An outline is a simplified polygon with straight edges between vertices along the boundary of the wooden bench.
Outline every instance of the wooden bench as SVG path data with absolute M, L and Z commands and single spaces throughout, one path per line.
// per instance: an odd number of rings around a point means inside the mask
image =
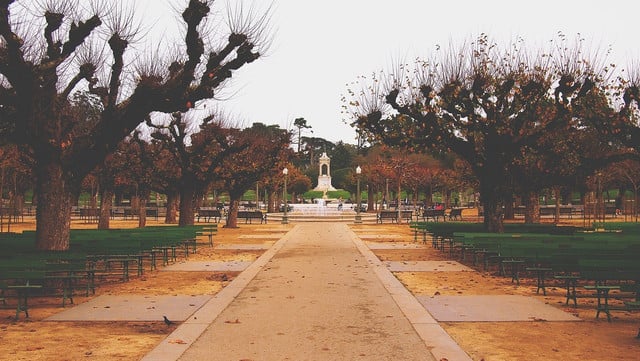
M 584 286 L 585 289 L 590 290 L 595 290 L 597 296 L 596 315 L 596 319 L 598 319 L 601 312 L 603 312 L 606 314 L 608 322 L 611 322 L 611 318 L 610 311 L 612 310 L 609 304 L 609 292 L 612 290 L 619 290 L 621 287 L 614 285 L 596 285 L 594 286 Z
M 541 289 L 546 297 L 546 284 L 545 282 L 547 273 L 553 271 L 552 268 L 546 267 L 528 267 L 527 266 L 526 271 L 535 273 L 536 275 L 537 281 L 537 285 L 536 294 L 538 294 Z
M 204 222 L 209 222 L 212 218 L 215 223 L 219 223 L 222 217 L 220 210 L 216 209 L 199 209 L 196 216 L 197 222 L 200 222 L 200 218 L 203 218 Z
M 613 297 L 611 296 L 610 291 L 621 291 L 624 293 L 626 290 L 620 285 L 586 285 L 583 289 L 596 291 L 597 302 L 596 307 L 596 319 L 598 319 L 601 312 L 605 313 L 608 322 L 611 322 L 611 311 L 623 311 L 627 312 L 640 310 L 640 300 L 636 299 L 632 301 L 623 301 L 624 305 L 622 306 L 613 306 L 609 304 L 609 300 L 613 298 L 617 299 L 629 297 L 634 297 L 635 293 L 631 294 L 627 294 L 624 296 L 621 294 L 617 294 Z
M 138 274 L 140 274 L 142 265 L 141 264 L 142 255 L 114 254 L 105 254 L 103 255 L 91 255 L 87 256 L 87 260 L 90 267 L 94 272 L 94 277 L 99 277 L 103 279 L 115 277 L 125 282 L 129 281 L 130 277 L 129 272 L 132 264 L 138 268 Z
M 252 223 L 252 219 L 260 220 L 260 223 L 267 223 L 267 215 L 262 213 L 261 211 L 238 211 L 237 218 L 240 219 L 245 219 L 245 223 Z
M 29 318 L 28 309 L 29 309 L 28 300 L 31 295 L 31 292 L 42 289 L 42 285 L 38 283 L 44 278 L 45 273 L 41 270 L 30 271 L 22 270 L 2 270 L 0 273 L 0 279 L 2 279 L 4 289 L 15 296 L 17 300 L 15 320 L 18 320 L 21 312 L 24 312 L 25 318 Z M 9 297 L 9 295 L 4 295 L 5 299 Z
M 67 300 L 72 304 L 74 303 L 73 299 L 76 289 L 83 289 L 87 297 L 91 292 L 95 293 L 95 287 L 94 282 L 95 278 L 94 271 L 88 264 L 86 257 L 71 257 L 69 258 L 54 258 L 46 260 L 44 268 L 45 272 L 43 286 L 48 289 L 57 290 L 61 290 L 62 302 L 64 308 Z
M 382 211 L 377 214 L 376 221 L 378 223 L 383 223 L 383 220 L 388 219 L 392 221 L 392 222 L 396 222 L 397 220 L 397 212 L 393 211 Z
M 208 225 L 203 227 L 201 231 L 196 232 L 196 236 L 206 236 L 208 240 L 207 244 L 212 247 L 213 247 L 213 236 L 218 233 L 217 232 L 217 224 L 211 224 L 213 225 Z
M 452 208 L 450 211 L 448 216 L 449 220 L 454 220 L 454 219 L 458 220 L 462 220 L 462 208 Z
M 436 222 L 437 222 L 439 218 L 442 218 L 443 222 L 446 218 L 445 217 L 445 210 L 443 209 L 437 209 L 439 210 L 433 209 L 424 209 L 421 215 L 421 216 L 424 221 L 431 219 Z
M 17 298 L 22 298 L 18 301 L 26 304 L 26 298 L 34 295 L 29 293 L 30 290 L 38 289 L 38 295 L 49 296 L 56 296 L 61 295 L 62 299 L 62 306 L 65 307 L 67 300 L 73 304 L 73 298 L 76 289 L 84 289 L 87 297 L 90 290 L 94 290 L 93 281 L 93 274 L 91 269 L 87 268 L 87 263 L 84 257 L 82 258 L 59 258 L 41 259 L 36 262 L 30 263 L 21 269 L 6 269 L 0 270 L 0 279 L 2 279 L 2 287 L 3 291 L 7 291 L 12 290 L 20 293 Z M 37 285 L 37 287 L 21 287 L 28 284 L 32 285 Z
M 427 224 L 426 222 L 410 222 L 409 226 L 414 232 L 414 242 L 417 242 L 418 238 L 418 234 L 421 233 L 422 235 L 422 242 L 426 244 L 426 238 L 428 233 Z
M 578 296 L 576 291 L 577 283 L 581 278 L 581 277 L 577 275 L 567 274 L 562 275 L 555 275 L 553 279 L 559 280 L 564 282 L 565 290 L 566 288 L 566 293 L 565 297 L 566 297 L 565 305 L 569 305 L 569 301 L 573 299 L 574 307 L 577 307 L 577 300 Z
M 413 212 L 409 210 L 393 211 L 388 210 L 386 211 L 382 211 L 377 214 L 377 223 L 383 223 L 383 219 L 389 219 L 393 222 L 398 222 L 398 214 L 400 214 L 401 219 L 403 219 L 407 222 L 411 221 L 413 217 Z

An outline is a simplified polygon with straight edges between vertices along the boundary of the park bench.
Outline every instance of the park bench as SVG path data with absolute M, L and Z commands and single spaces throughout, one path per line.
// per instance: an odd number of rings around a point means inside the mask
M 72 304 L 74 303 L 73 298 L 75 294 L 75 290 L 84 290 L 85 296 L 89 296 L 90 292 L 95 293 L 95 278 L 94 271 L 88 263 L 85 256 L 67 255 L 64 257 L 59 257 L 47 259 L 44 266 L 45 273 L 43 281 L 43 286 L 46 292 L 54 292 L 61 291 L 62 305 L 64 308 L 67 300 Z
M 2 288 L 7 292 L 2 294 L 5 299 L 8 299 L 12 297 L 16 299 L 16 309 L 15 320 L 19 319 L 20 313 L 24 312 L 25 318 L 29 318 L 28 309 L 29 309 L 28 302 L 29 298 L 33 296 L 33 293 L 42 289 L 42 284 L 40 283 L 44 278 L 45 274 L 43 270 L 30 270 L 6 268 L 1 270 L 0 271 L 0 283 L 2 283 Z
M 201 231 L 196 231 L 196 236 L 206 236 L 208 241 L 207 244 L 212 247 L 213 247 L 213 237 L 217 232 L 217 224 L 210 224 L 212 225 L 203 226 Z
M 440 217 L 444 222 L 445 218 L 445 210 L 443 209 L 424 209 L 422 212 L 421 216 L 424 221 L 429 221 L 427 220 L 431 219 L 435 222 L 437 222 Z
M 159 216 L 159 209 L 157 208 L 147 208 L 146 207 L 145 212 L 146 217 L 153 218 L 157 221 Z
M 400 214 L 401 219 L 403 219 L 407 222 L 411 221 L 413 217 L 413 212 L 409 210 L 401 210 L 400 212 L 396 211 L 387 210 L 385 211 L 380 211 L 377 215 L 376 219 L 378 223 L 383 223 L 383 219 L 389 219 L 393 222 L 398 222 L 398 214 Z
M 100 212 L 100 208 L 80 208 L 79 210 L 79 214 L 80 220 L 84 221 L 84 223 L 97 223 L 99 219 Z
M 414 233 L 414 242 L 417 242 L 418 238 L 418 234 L 422 234 L 422 242 L 426 244 L 426 238 L 428 233 L 427 224 L 426 222 L 420 222 L 414 221 L 409 223 L 410 228 L 413 229 Z
M 596 320 L 599 316 L 602 311 L 607 317 L 608 322 L 611 322 L 611 311 L 623 311 L 628 312 L 640 310 L 640 301 L 636 297 L 638 289 L 638 285 L 633 285 L 632 288 L 627 288 L 625 284 L 617 285 L 597 284 L 595 285 L 587 285 L 583 287 L 587 290 L 595 290 L 597 299 L 596 308 Z M 611 305 L 609 301 L 612 299 L 624 299 L 627 298 L 635 298 L 631 301 L 623 301 L 622 305 Z M 618 292 L 612 296 L 611 291 Z
M 93 269 L 94 275 L 95 278 L 104 281 L 111 279 L 116 279 L 125 282 L 130 281 L 130 270 L 136 267 L 139 275 L 142 269 L 141 256 L 140 254 L 129 255 L 127 254 L 96 254 L 87 256 L 87 261 L 91 269 Z
M 200 222 L 200 218 L 203 218 L 204 222 L 209 222 L 213 219 L 214 223 L 219 223 L 222 217 L 220 210 L 216 209 L 199 209 L 197 212 L 196 218 L 197 222 Z
M 238 219 L 245 219 L 245 223 L 252 223 L 252 219 L 260 220 L 260 223 L 267 223 L 267 215 L 262 213 L 262 211 L 238 211 L 237 216 Z
M 392 220 L 390 221 L 395 222 L 397 221 L 397 212 L 393 211 L 382 211 L 377 214 L 377 215 L 376 219 L 377 223 L 384 223 L 382 222 L 386 219 Z
M 61 296 L 63 308 L 66 304 L 67 300 L 73 303 L 73 297 L 76 289 L 83 289 L 88 297 L 89 290 L 93 288 L 93 275 L 91 269 L 87 269 L 87 263 L 84 254 L 49 254 L 45 253 L 36 258 L 31 255 L 16 257 L 3 263 L 0 269 L 0 282 L 6 285 L 5 292 L 15 286 L 22 286 L 26 284 L 37 285 L 38 292 L 31 290 L 31 294 L 20 295 L 21 297 L 40 296 Z M 20 292 L 26 292 L 35 287 L 20 287 Z
M 462 220 L 462 208 L 452 208 L 450 211 L 448 216 L 449 220 Z

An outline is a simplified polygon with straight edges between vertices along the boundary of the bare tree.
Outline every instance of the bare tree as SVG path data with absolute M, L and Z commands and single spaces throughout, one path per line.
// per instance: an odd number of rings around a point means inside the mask
M 453 152 L 468 163 L 477 179 L 484 210 L 484 222 L 488 231 L 503 231 L 503 208 L 513 195 L 512 169 L 514 162 L 520 162 L 533 154 L 530 149 L 540 149 L 541 140 L 550 135 L 568 131 L 579 132 L 586 126 L 585 121 L 593 114 L 607 114 L 607 104 L 598 101 L 606 91 L 608 69 L 599 60 L 598 56 L 587 52 L 579 40 L 574 44 L 567 44 L 563 36 L 549 51 L 532 54 L 519 42 L 502 49 L 481 34 L 476 40 L 457 49 L 451 49 L 429 61 L 418 61 L 412 71 L 402 64 L 396 65 L 390 73 L 375 74 L 374 78 L 367 81 L 359 92 L 351 91 L 350 100 L 345 106 L 355 120 L 353 124 L 372 138 L 394 146 L 404 146 L 420 151 Z
M 222 34 L 206 19 L 211 19 L 213 0 L 190 0 L 181 15 L 186 28 L 183 44 L 167 55 L 152 52 L 127 54 L 135 42 L 147 35 L 143 27 L 137 24 L 135 14 L 116 2 L 92 2 L 76 0 L 39 0 L 34 2 L 2 0 L 0 6 L 0 139 L 16 143 L 33 152 L 36 191 L 40 198 L 37 207 L 37 248 L 44 250 L 68 250 L 72 195 L 78 194 L 82 179 L 111 153 L 122 140 L 152 112 L 185 112 L 204 99 L 212 98 L 234 71 L 259 58 L 268 38 L 270 10 L 260 13 L 239 6 L 228 11 L 230 33 L 227 37 L 215 40 L 213 34 Z M 103 108 L 100 118 L 90 131 L 77 134 L 76 129 L 81 120 L 69 111 L 69 94 L 82 87 L 99 97 Z

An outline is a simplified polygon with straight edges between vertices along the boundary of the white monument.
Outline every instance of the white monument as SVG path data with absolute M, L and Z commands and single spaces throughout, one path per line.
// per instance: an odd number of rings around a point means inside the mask
M 330 159 L 324 151 L 319 160 L 319 167 L 318 184 L 316 188 L 313 189 L 316 191 L 323 191 L 326 195 L 326 191 L 335 191 L 336 189 L 332 186 L 331 182 L 330 167 Z

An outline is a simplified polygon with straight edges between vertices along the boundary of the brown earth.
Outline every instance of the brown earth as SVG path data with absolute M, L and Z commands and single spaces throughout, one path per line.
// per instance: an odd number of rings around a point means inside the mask
M 605 319 L 595 320 L 595 298 L 580 298 L 578 308 L 564 305 L 564 287 L 558 284 L 547 288 L 547 296 L 537 295 L 535 280 L 528 275 L 522 278 L 519 286 L 511 283 L 511 279 L 497 276 L 495 270 L 483 271 L 479 268 L 474 272 L 400 272 L 395 274 L 414 294 L 429 295 L 477 295 L 506 294 L 529 295 L 582 318 L 582 322 L 549 322 L 541 319 L 536 322 L 448 322 L 440 324 L 474 360 L 639 360 L 640 340 L 636 338 L 640 324 L 640 313 L 613 312 L 613 322 L 609 323 Z M 8 305 L 0 308 L 0 343 L 3 349 L 0 359 L 40 361 L 48 360 L 138 360 L 175 329 L 176 325 L 167 326 L 160 320 L 156 322 L 59 322 L 43 321 L 46 317 L 63 310 L 60 298 L 45 298 L 39 297 L 30 302 L 30 318 L 15 320 L 15 300 L 10 299 Z M 116 282 L 99 285 L 95 294 L 140 294 L 144 295 L 187 294 L 215 294 L 238 274 L 234 272 L 148 272 L 125 283 Z M 423 249 L 376 250 L 375 254 L 382 260 L 402 261 L 427 260 L 447 260 L 444 254 L 427 244 Z M 274 243 L 273 239 L 238 238 L 243 234 L 261 234 L 260 229 L 271 225 L 242 225 L 237 229 L 220 228 L 214 239 L 215 244 L 236 243 Z M 200 247 L 190 260 L 252 260 L 257 258 L 263 251 L 235 251 Z M 400 234 L 396 239 L 385 239 L 378 242 L 412 242 L 412 235 L 406 225 L 382 225 L 366 224 L 352 228 L 359 234 Z M 134 222 L 117 222 L 112 227 L 135 227 Z M 75 296 L 74 303 L 86 302 L 89 298 Z M 23 223 L 20 227 L 33 229 L 33 223 Z M 87 227 L 75 223 L 73 227 Z

